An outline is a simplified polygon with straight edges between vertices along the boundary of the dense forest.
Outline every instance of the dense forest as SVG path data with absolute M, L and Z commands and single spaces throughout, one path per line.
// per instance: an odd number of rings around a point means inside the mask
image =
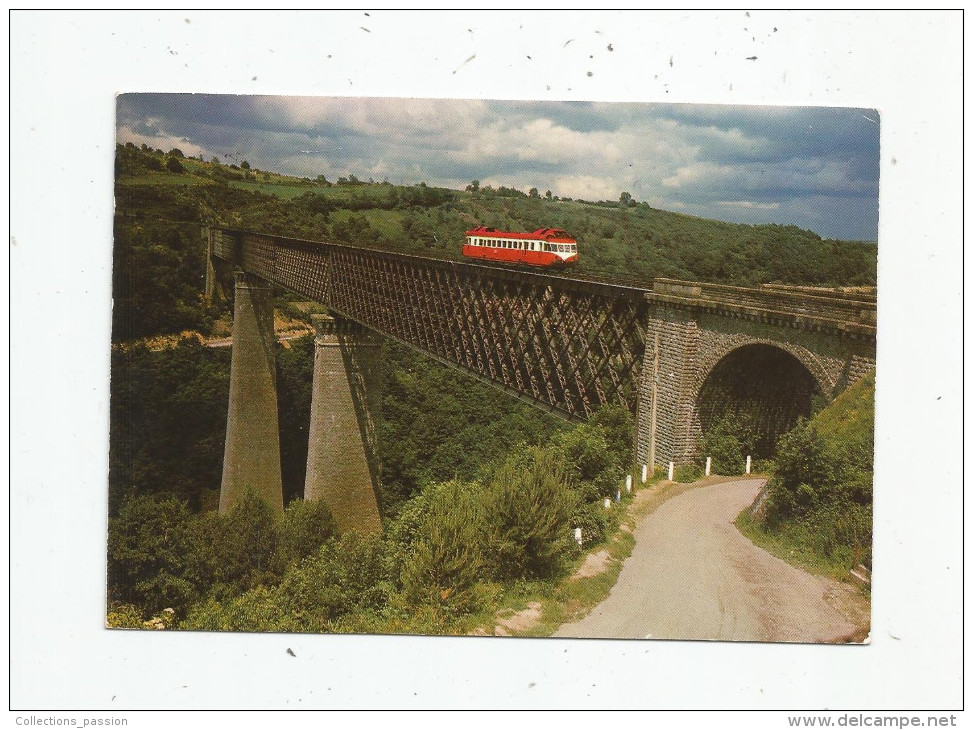
M 146 338 L 190 332 L 209 333 L 228 316 L 227 306 L 207 306 L 202 297 L 205 268 L 202 227 L 209 224 L 458 259 L 464 231 L 480 223 L 517 231 L 557 225 L 581 242 L 580 274 L 649 282 L 658 275 L 747 285 L 768 282 L 838 286 L 876 284 L 875 243 L 830 241 L 794 227 L 726 224 L 658 210 L 623 195 L 619 201 L 576 201 L 473 182 L 462 191 L 342 178 L 297 179 L 249 167 L 127 144 L 117 148 L 108 552 L 109 624 L 121 626 L 163 625 L 194 629 L 457 632 L 476 626 L 477 617 L 533 586 L 558 580 L 581 552 L 570 534 L 582 527 L 586 549 L 611 535 L 618 512 L 603 509 L 601 499 L 613 496 L 628 467 L 632 423 L 628 414 L 609 407 L 583 426 L 570 426 L 392 342 L 384 344 L 381 438 L 384 533 L 380 536 L 339 535 L 325 507 L 302 502 L 314 343 L 309 336 L 277 347 L 278 394 L 286 513 L 278 520 L 257 500 L 245 500 L 225 515 L 216 514 L 229 384 L 229 352 L 187 337 L 170 347 L 153 346 Z M 279 292 L 278 305 L 296 313 L 287 292 Z

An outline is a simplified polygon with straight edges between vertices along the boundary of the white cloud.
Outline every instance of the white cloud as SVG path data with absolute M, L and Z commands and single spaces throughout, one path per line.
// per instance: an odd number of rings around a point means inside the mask
M 555 176 L 554 181 L 554 187 L 559 197 L 581 198 L 587 200 L 601 200 L 617 198 L 620 192 L 616 184 L 609 179 L 586 175 L 568 175 L 566 176 Z
M 768 203 L 744 200 L 738 201 L 716 201 L 717 205 L 724 207 L 763 210 L 779 210 L 781 206 L 776 202 Z
M 842 120 L 825 129 L 812 128 L 809 110 L 662 107 L 630 104 L 625 105 L 405 99 L 285 97 L 235 97 L 234 104 L 212 102 L 223 113 L 219 122 L 203 119 L 195 106 L 180 117 L 160 101 L 141 106 L 142 119 L 126 119 L 118 138 L 159 147 L 178 146 L 187 154 L 228 155 L 258 166 L 311 178 L 321 173 L 332 179 L 347 174 L 405 184 L 419 183 L 462 188 L 473 178 L 485 185 L 548 189 L 558 196 L 597 200 L 616 200 L 623 190 L 656 207 L 738 219 L 745 216 L 781 219 L 800 215 L 796 201 L 811 196 L 877 199 L 877 181 L 867 172 L 871 151 L 835 149 Z
M 157 135 L 147 135 L 136 132 L 127 126 L 122 126 L 117 131 L 116 141 L 122 144 L 132 143 L 140 147 L 143 143 L 154 149 L 162 149 L 165 153 L 176 147 L 187 156 L 195 157 L 201 154 L 208 160 L 213 156 L 212 152 L 190 141 L 184 137 L 178 137 L 170 135 L 160 128 Z

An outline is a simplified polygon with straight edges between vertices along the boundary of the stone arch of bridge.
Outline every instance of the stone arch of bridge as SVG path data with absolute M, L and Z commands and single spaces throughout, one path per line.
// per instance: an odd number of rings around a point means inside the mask
M 831 398 L 835 384 L 814 354 L 802 347 L 770 340 L 750 337 L 735 337 L 721 347 L 709 349 L 697 367 L 692 389 L 692 422 L 693 440 L 698 444 L 704 433 L 716 428 L 728 418 L 748 452 L 759 458 L 769 457 L 777 437 L 796 423 L 798 417 L 810 415 L 814 395 Z
M 828 398 L 833 397 L 836 383 L 826 370 L 820 361 L 811 351 L 804 347 L 785 342 L 742 335 L 732 337 L 720 346 L 708 349 L 706 353 L 699 361 L 692 387 L 694 401 L 698 399 L 700 391 L 716 366 L 734 352 L 748 346 L 761 345 L 783 351 L 790 355 L 802 365 L 814 380 L 820 393 Z

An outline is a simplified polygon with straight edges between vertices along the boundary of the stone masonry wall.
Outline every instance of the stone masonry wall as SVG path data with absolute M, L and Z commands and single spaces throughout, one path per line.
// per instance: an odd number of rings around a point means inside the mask
M 696 311 L 692 308 L 656 303 L 652 310 L 646 332 L 646 351 L 643 365 L 637 421 L 636 457 L 641 464 L 648 459 L 651 425 L 654 337 L 659 336 L 655 462 L 662 466 L 672 461 L 678 464 L 691 461 L 701 435 L 697 397 L 707 377 L 720 360 L 740 347 L 755 344 L 771 345 L 789 353 L 809 371 L 821 393 L 830 400 L 876 367 L 874 338 L 853 334 L 843 335 L 761 322 L 738 316 Z

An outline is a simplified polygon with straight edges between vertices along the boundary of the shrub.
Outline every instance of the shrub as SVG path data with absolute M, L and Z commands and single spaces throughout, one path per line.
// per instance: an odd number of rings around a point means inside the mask
M 498 578 L 546 578 L 556 575 L 573 548 L 571 521 L 577 507 L 578 497 L 570 487 L 569 479 L 562 463 L 553 451 L 539 448 L 529 449 L 529 460 L 526 465 L 513 458 L 508 460 L 492 478 L 482 493 L 484 527 L 486 531 L 485 549 L 488 573 Z
M 241 631 L 254 632 L 295 631 L 306 630 L 282 609 L 274 591 L 264 586 L 259 586 L 242 595 L 223 602 L 211 598 L 203 603 L 194 606 L 187 619 L 180 624 L 179 628 L 189 630 L 214 631 Z
M 214 598 L 223 599 L 239 594 L 263 583 L 273 583 L 279 578 L 281 566 L 275 555 L 278 545 L 278 517 L 266 502 L 249 490 L 225 515 L 202 513 L 194 521 L 190 537 L 192 548 L 192 561 L 189 570 L 191 580 L 198 585 L 207 587 Z
M 834 415 L 837 408 L 825 410 L 810 426 L 802 423 L 779 439 L 772 478 L 767 485 L 767 499 L 762 511 L 765 529 L 783 536 L 804 551 L 828 559 L 831 563 L 849 565 L 854 560 L 870 561 L 872 533 L 872 461 L 873 449 L 870 429 L 858 426 L 857 420 L 848 419 L 825 438 L 815 425 L 822 419 Z M 852 405 L 870 413 L 871 400 L 863 396 Z M 848 403 L 835 403 L 847 409 Z
M 307 501 L 298 499 L 292 501 L 286 509 L 281 523 L 275 565 L 282 569 L 316 552 L 330 538 L 336 534 L 336 527 L 331 511 L 323 501 Z
M 570 526 L 573 532 L 573 528 L 582 528 L 582 548 L 586 549 L 591 546 L 602 542 L 615 527 L 617 523 L 618 510 L 606 510 L 603 505 L 603 501 L 584 503 L 579 502 L 571 519 Z
M 829 448 L 816 429 L 801 422 L 797 427 L 779 439 L 776 453 L 774 474 L 768 485 L 766 512 L 766 523 L 772 529 L 784 521 L 801 518 L 820 506 L 830 502 L 842 467 L 841 453 Z
M 135 605 L 148 614 L 168 607 L 182 610 L 199 597 L 194 583 L 184 578 L 190 557 L 188 549 L 191 517 L 185 504 L 172 497 L 143 496 L 130 499 L 121 507 L 118 516 L 109 520 L 108 549 L 108 591 L 111 600 Z
M 138 607 L 131 604 L 116 604 L 109 605 L 109 609 L 106 618 L 106 626 L 110 628 L 128 628 L 141 629 L 143 626 L 143 619 L 141 610 Z
M 712 457 L 711 469 L 712 473 L 724 475 L 734 475 L 741 474 L 744 470 L 745 459 L 740 441 L 731 431 L 728 423 L 724 421 L 719 424 L 713 429 L 704 434 L 700 442 L 700 452 L 704 462 L 706 457 Z
M 281 609 L 308 630 L 326 630 L 329 622 L 344 614 L 362 610 L 379 611 L 386 605 L 394 588 L 388 566 L 387 549 L 380 535 L 350 532 L 324 544 L 318 551 L 299 566 L 289 571 L 276 591 L 276 599 Z
M 615 452 L 610 448 L 603 428 L 589 423 L 579 426 L 559 436 L 555 443 L 555 452 L 565 466 L 567 473 L 571 477 L 584 501 L 589 501 L 614 494 L 622 467 Z
M 468 485 L 454 481 L 440 486 L 433 491 L 415 532 L 412 552 L 405 561 L 402 572 L 403 592 L 411 604 L 433 606 L 437 611 L 447 615 L 456 615 L 476 610 L 478 602 L 475 587 L 483 572 L 481 507 L 478 500 Z M 408 527 L 401 534 L 407 535 Z
M 703 471 L 698 464 L 689 464 L 677 465 L 674 469 L 674 481 L 680 483 L 690 483 L 700 479 L 703 475 Z
M 632 450 L 634 431 L 634 420 L 627 408 L 619 405 L 604 405 L 589 420 L 589 424 L 602 429 L 610 451 L 620 469 L 633 462 Z

